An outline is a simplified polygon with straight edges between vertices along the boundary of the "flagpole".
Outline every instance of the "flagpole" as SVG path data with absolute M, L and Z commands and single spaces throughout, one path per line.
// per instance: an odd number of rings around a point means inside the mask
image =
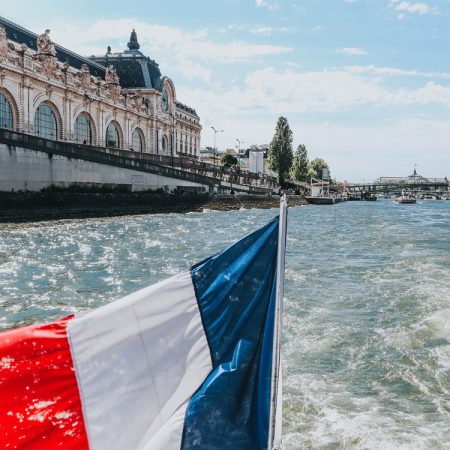
M 268 445 L 268 450 L 276 450 L 280 448 L 281 442 L 281 427 L 282 407 L 281 398 L 282 390 L 281 367 L 281 342 L 282 320 L 283 303 L 284 281 L 285 259 L 287 224 L 287 205 L 286 194 L 284 194 L 280 200 L 280 211 L 277 260 L 276 295 L 272 357 L 271 389 L 269 422 Z

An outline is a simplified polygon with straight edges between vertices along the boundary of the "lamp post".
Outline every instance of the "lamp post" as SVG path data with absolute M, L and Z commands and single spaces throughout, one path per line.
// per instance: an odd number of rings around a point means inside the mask
M 220 132 L 222 132 L 225 130 L 221 129 L 222 130 L 217 129 L 213 126 L 211 126 L 211 128 L 214 132 L 214 146 L 213 151 L 214 165 L 216 165 L 215 154 L 216 156 L 216 134 Z
M 240 152 L 241 144 L 246 143 L 238 138 L 236 138 L 236 140 L 238 143 L 238 158 L 239 168 L 241 167 L 241 163 L 242 163 Z
M 243 141 L 238 138 L 236 138 L 236 140 L 238 143 L 238 154 L 240 154 L 241 143 L 242 144 L 246 142 L 244 141 Z

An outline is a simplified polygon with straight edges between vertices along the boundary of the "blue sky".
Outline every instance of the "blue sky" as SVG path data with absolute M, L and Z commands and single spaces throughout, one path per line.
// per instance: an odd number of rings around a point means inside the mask
M 82 54 L 103 54 L 108 44 L 116 51 L 124 49 L 132 27 L 136 28 L 142 51 L 158 62 L 162 72 L 174 80 L 179 100 L 197 109 L 203 125 L 202 146 L 213 145 L 212 125 L 225 131 L 217 136 L 218 148 L 235 147 L 237 137 L 247 145 L 270 143 L 278 116 L 286 115 L 294 133 L 294 145 L 306 144 L 310 158 L 323 157 L 329 164 L 334 177 L 353 181 L 368 180 L 381 176 L 408 175 L 416 163 L 419 173 L 428 176 L 450 176 L 450 0 L 405 1 L 401 0 L 201 0 L 131 1 L 10 1 L 0 0 L 0 14 L 38 33 L 49 27 L 54 41 Z

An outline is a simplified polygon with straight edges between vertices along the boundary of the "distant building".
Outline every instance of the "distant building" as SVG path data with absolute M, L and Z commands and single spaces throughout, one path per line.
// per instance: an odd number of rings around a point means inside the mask
M 200 152 L 200 119 L 195 110 L 181 103 L 177 98 L 174 84 L 170 78 L 162 75 L 157 63 L 141 53 L 136 33 L 132 31 L 126 50 L 114 54 L 109 47 L 105 55 L 86 58 L 53 43 L 48 29 L 39 36 L 5 19 L 0 17 L 0 127 L 51 139 L 166 155 L 183 155 L 198 157 Z
M 375 180 L 373 184 L 413 184 L 411 185 L 418 184 L 416 185 L 425 184 L 429 184 L 430 180 L 418 174 L 414 167 L 414 173 L 406 177 L 380 177 Z
M 269 148 L 268 144 L 258 145 L 254 145 L 246 149 L 241 149 L 239 155 L 240 163 L 241 167 L 255 173 L 260 173 L 268 175 L 273 175 L 273 171 L 268 167 L 268 154 Z

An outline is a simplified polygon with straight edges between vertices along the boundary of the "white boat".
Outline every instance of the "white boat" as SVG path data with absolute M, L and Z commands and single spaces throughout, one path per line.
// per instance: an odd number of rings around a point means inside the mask
M 409 194 L 405 194 L 403 190 L 401 195 L 396 197 L 395 201 L 399 204 L 415 204 L 416 202 L 416 198 L 413 196 Z

